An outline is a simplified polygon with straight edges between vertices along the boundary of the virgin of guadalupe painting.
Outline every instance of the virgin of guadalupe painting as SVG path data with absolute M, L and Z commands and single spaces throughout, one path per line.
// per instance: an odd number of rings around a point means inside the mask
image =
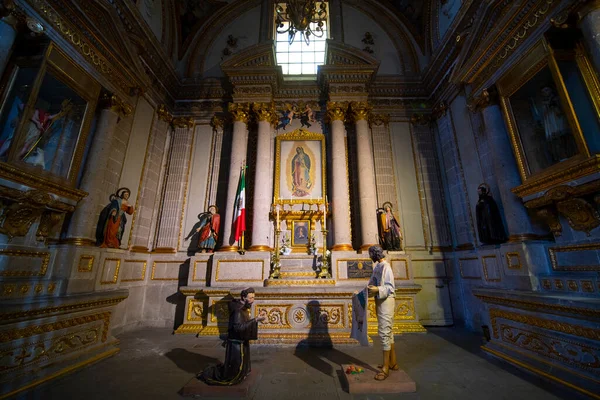
M 96 232 L 96 245 L 103 248 L 120 248 L 122 238 L 127 219 L 127 214 L 132 215 L 134 211 L 134 207 L 128 203 L 131 192 L 128 188 L 119 188 L 116 193 L 109 195 L 110 202 L 102 211 L 99 217 Z

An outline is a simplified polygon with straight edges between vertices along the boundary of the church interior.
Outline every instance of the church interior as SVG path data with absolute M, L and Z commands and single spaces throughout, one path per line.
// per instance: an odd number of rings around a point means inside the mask
M 517 369 L 580 395 L 600 399 L 600 0 L 84 0 L 0 0 L 0 360 L 0 398 L 25 395 L 31 390 L 117 359 L 122 339 L 159 330 L 172 332 L 169 343 L 217 340 L 227 332 L 230 301 L 250 286 L 256 291 L 250 314 L 267 316 L 258 326 L 256 345 L 271 349 L 299 345 L 360 346 L 350 335 L 354 319 L 352 295 L 366 287 L 375 267 L 367 249 L 382 246 L 396 283 L 393 331 L 400 349 L 421 344 L 436 349 L 431 334 L 473 338 L 488 362 Z M 376 302 L 367 301 L 368 332 L 377 342 Z

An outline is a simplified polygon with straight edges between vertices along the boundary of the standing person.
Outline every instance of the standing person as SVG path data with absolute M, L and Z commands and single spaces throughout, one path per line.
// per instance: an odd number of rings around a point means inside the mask
M 507 239 L 502 220 L 498 207 L 495 201 L 490 195 L 490 187 L 485 183 L 479 184 L 478 191 L 479 199 L 476 208 L 476 218 L 479 237 L 480 242 L 484 244 L 498 244 L 506 242 Z
M 197 378 L 210 385 L 229 386 L 235 385 L 240 383 L 251 373 L 251 367 L 249 345 L 249 341 L 257 339 L 258 322 L 264 321 L 267 316 L 261 315 L 256 318 L 250 319 L 250 311 L 255 295 L 255 290 L 252 287 L 242 290 L 240 300 L 234 300 L 229 303 L 229 316 L 228 335 L 226 343 L 226 351 L 224 363 L 214 366 L 208 368 L 198 374 Z
M 374 376 L 376 380 L 385 380 L 389 375 L 389 370 L 398 370 L 394 345 L 393 325 L 393 321 L 395 305 L 395 286 L 392 268 L 386 259 L 383 250 L 380 246 L 375 245 L 369 248 L 369 255 L 374 264 L 373 272 L 368 284 L 368 292 L 370 297 L 375 297 L 376 310 L 378 325 L 378 332 L 382 342 L 383 354 L 383 364 L 378 366 L 382 370 Z

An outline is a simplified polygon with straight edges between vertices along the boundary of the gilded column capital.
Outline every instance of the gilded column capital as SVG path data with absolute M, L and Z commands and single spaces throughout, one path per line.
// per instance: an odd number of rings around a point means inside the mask
M 173 121 L 173 117 L 171 113 L 167 110 L 165 105 L 160 105 L 157 109 L 157 113 L 159 120 L 166 121 L 164 122 L 170 123 Z
M 497 87 L 493 86 L 483 90 L 480 96 L 476 97 L 472 97 L 467 104 L 468 109 L 473 113 L 475 113 L 489 106 L 498 104 L 498 93 L 496 88 Z
M 327 111 L 326 115 L 327 119 L 327 122 L 332 122 L 338 120 L 344 121 L 345 119 L 348 108 L 348 102 L 327 102 Z
M 173 126 L 177 128 L 192 128 L 194 124 L 194 119 L 191 117 L 176 117 L 178 118 L 173 118 L 172 123 Z
M 600 0 L 591 0 L 586 2 L 575 12 L 577 12 L 577 16 L 580 20 L 584 18 L 591 12 L 600 9 Z
M 228 110 L 232 117 L 233 121 L 238 121 L 247 124 L 249 120 L 250 107 L 249 103 L 229 103 Z
M 279 121 L 276 109 L 274 103 L 252 103 L 252 110 L 256 116 L 258 121 L 268 121 L 271 125 L 276 126 Z
M 352 101 L 350 105 L 351 114 L 355 122 L 362 120 L 369 121 L 369 115 L 373 107 L 367 103 L 369 102 L 362 102 Z
M 225 122 L 225 118 L 221 117 L 223 116 L 214 115 L 211 120 L 210 124 L 213 128 L 215 130 L 221 130 L 224 128 Z
M 371 113 L 369 116 L 369 124 L 372 126 L 376 126 L 389 125 L 390 119 L 390 118 L 389 114 L 377 114 Z
M 413 114 L 412 115 L 410 120 L 412 124 L 417 125 L 428 125 L 432 122 L 432 118 L 431 114 L 424 114 L 426 113 L 416 114 L 417 113 Z
M 117 114 L 122 117 L 128 117 L 133 111 L 133 107 L 129 104 L 120 99 L 117 95 L 106 93 L 101 96 L 100 102 L 100 107 L 103 109 L 109 109 Z

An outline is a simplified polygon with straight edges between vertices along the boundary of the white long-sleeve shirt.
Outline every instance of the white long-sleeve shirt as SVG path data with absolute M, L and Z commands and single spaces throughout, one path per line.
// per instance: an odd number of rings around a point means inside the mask
M 373 269 L 373 272 L 368 284 L 368 285 L 377 286 L 379 293 L 375 296 L 382 300 L 383 300 L 389 297 L 395 297 L 395 286 L 393 273 L 392 269 L 390 265 L 386 260 L 382 262 L 378 262 Z

